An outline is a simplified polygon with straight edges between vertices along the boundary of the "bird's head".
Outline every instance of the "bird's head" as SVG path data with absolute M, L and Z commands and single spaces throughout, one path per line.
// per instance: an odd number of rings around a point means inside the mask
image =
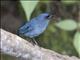
M 41 19 L 39 20 L 50 20 L 52 17 L 53 16 L 48 13 L 43 13 L 41 14 L 37 17 Z

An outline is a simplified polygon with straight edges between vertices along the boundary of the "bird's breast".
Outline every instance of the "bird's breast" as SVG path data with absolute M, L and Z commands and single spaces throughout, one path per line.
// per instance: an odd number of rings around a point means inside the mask
M 39 35 L 41 33 L 44 32 L 48 25 L 48 23 L 43 23 L 43 22 L 40 24 L 36 25 L 35 31 L 38 32 Z

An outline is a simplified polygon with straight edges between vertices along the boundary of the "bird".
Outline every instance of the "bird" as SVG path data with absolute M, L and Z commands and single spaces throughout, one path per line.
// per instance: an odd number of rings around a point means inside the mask
M 46 29 L 47 28 L 50 21 L 50 19 L 52 16 L 48 13 L 42 13 L 37 16 L 33 18 L 28 22 L 27 22 L 22 26 L 20 27 L 18 31 L 19 33 L 20 34 L 21 34 L 30 38 L 35 38 L 36 37 L 43 33 Z M 38 44 L 36 42 L 34 43 Z M 34 39 L 33 40 L 35 41 Z

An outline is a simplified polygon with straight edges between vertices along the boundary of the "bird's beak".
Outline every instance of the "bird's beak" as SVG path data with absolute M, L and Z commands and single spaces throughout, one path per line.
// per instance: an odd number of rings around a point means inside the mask
M 54 18 L 53 17 L 53 15 L 51 15 L 47 18 L 50 19 Z

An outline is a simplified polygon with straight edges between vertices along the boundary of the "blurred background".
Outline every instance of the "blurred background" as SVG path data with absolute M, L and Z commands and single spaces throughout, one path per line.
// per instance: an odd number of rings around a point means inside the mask
M 21 0 L 19 1 L 15 0 L 17 1 L 13 1 L 9 0 L 10 1 L 1 1 L 1 28 L 5 29 L 5 30 L 15 34 L 17 34 L 17 31 L 21 25 L 28 21 L 34 17 L 40 14 L 41 13 L 45 12 L 49 12 L 50 14 L 54 15 L 53 19 L 51 19 L 51 21 L 48 27 L 44 33 L 37 37 L 36 36 L 36 40 L 41 47 L 45 48 L 58 52 L 58 53 L 72 56 L 76 56 L 79 57 L 79 51 L 80 53 L 79 49 L 80 49 L 79 47 L 78 48 L 74 48 L 77 46 L 74 46 L 78 43 L 74 44 L 73 45 L 74 41 L 74 40 L 76 40 L 76 38 L 77 32 L 80 38 L 80 23 L 78 28 L 77 24 L 78 26 L 78 22 L 80 22 L 80 14 L 79 16 L 80 10 L 80 1 L 78 0 L 70 0 L 72 1 L 66 0 L 38 0 L 34 1 L 31 3 L 32 0 L 30 1 L 26 0 L 27 3 L 28 1 L 28 5 L 26 2 L 25 6 L 21 1 Z M 12 60 L 13 57 L 13 59 L 14 60 L 19 60 L 15 58 L 14 57 L 8 56 L 4 54 L 1 54 L 2 59 L 0 60 Z M 64 21 L 67 21 L 71 23 L 69 24 L 66 22 Z M 27 8 L 31 9 L 29 10 L 29 12 Z M 79 39 L 77 39 L 78 41 L 76 42 L 80 41 Z M 78 46 L 80 45 L 80 44 L 76 45 Z M 37 1 L 39 2 L 36 2 Z

